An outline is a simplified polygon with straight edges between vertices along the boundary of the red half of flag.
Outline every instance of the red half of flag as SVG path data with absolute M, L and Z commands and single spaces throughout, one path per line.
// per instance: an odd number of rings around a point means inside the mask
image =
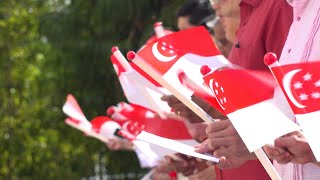
M 312 112 L 320 110 L 320 63 L 319 61 L 313 62 L 294 64 L 289 64 L 280 66 L 272 67 L 271 69 L 280 85 L 292 109 L 295 114 L 303 114 Z
M 217 99 L 217 101 L 226 114 L 228 114 L 235 111 L 255 104 L 268 99 L 272 98 L 274 90 L 276 83 L 271 79 L 273 79 L 271 74 L 266 72 L 246 70 L 230 69 L 224 69 L 226 70 L 216 71 L 204 77 L 205 82 L 214 93 Z

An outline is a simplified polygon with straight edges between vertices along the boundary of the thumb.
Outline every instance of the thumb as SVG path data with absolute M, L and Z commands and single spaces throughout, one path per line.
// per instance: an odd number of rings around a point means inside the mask
M 210 151 L 209 144 L 209 140 L 208 139 L 206 140 L 200 144 L 196 146 L 195 147 L 195 152 L 201 153 L 205 153 Z
M 293 138 L 291 136 L 287 136 L 285 137 L 281 137 L 275 140 L 274 143 L 275 141 L 274 146 L 277 147 L 283 148 L 285 149 L 289 146 L 293 145 Z

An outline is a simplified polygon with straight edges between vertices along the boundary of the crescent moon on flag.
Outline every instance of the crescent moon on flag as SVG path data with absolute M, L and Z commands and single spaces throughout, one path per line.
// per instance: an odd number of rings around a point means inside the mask
M 214 80 L 212 78 L 209 82 L 210 89 L 212 90 L 215 95 L 216 99 L 217 97 L 217 95 L 216 95 L 214 90 L 213 83 Z M 225 107 L 221 104 L 219 100 L 217 98 L 217 101 L 220 106 L 224 111 L 225 109 Z
M 152 47 L 152 51 L 154 56 L 159 60 L 163 62 L 167 62 L 171 61 L 177 57 L 177 55 L 171 56 L 165 56 L 161 54 L 158 50 L 157 46 L 159 42 L 156 42 Z
M 282 81 L 284 89 L 288 97 L 295 106 L 299 108 L 302 108 L 307 107 L 297 101 L 293 95 L 292 91 L 291 90 L 291 83 L 292 79 L 296 73 L 300 72 L 303 69 L 295 69 L 297 70 L 293 70 L 289 72 L 284 76 Z

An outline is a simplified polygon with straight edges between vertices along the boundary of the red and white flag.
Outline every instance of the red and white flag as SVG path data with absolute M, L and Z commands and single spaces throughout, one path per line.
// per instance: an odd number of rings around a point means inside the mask
M 250 152 L 257 150 L 266 144 L 272 144 L 275 139 L 285 134 L 299 129 L 300 128 L 288 118 L 272 103 L 272 99 L 274 90 L 275 82 L 270 74 L 263 72 L 247 70 L 231 69 L 225 69 L 220 71 L 216 71 L 205 76 L 204 79 L 206 83 L 214 93 L 220 106 L 225 112 L 247 147 Z
M 295 115 L 296 119 L 300 126 L 317 160 L 320 161 L 320 118 L 320 61 L 304 63 L 294 64 L 281 65 L 275 60 L 272 62 L 266 62 L 280 86 L 285 95 L 288 102 Z
M 120 83 L 127 99 L 131 103 L 136 104 L 144 107 L 149 108 L 158 113 L 166 112 L 170 113 L 171 109 L 166 102 L 162 101 L 161 98 L 164 94 L 168 94 L 160 85 L 138 67 L 132 63 L 129 63 L 122 54 L 117 47 L 112 48 L 113 55 L 110 57 L 113 64 L 115 70 L 119 78 Z
M 193 140 L 186 127 L 183 121 L 179 120 L 171 119 L 164 119 L 157 117 L 155 113 L 147 109 L 140 106 L 129 104 L 123 103 L 119 103 L 117 107 L 113 107 L 108 109 L 108 114 L 112 115 L 113 119 L 122 126 L 122 132 L 126 132 L 120 135 L 129 139 L 134 143 L 138 151 L 135 153 L 140 153 L 140 165 L 145 164 L 144 167 L 148 164 L 156 165 L 159 160 L 163 157 L 169 155 L 171 156 L 178 149 L 174 149 L 167 147 L 170 145 L 164 146 L 163 142 L 159 144 L 154 140 L 150 142 L 150 138 L 154 138 L 166 141 L 175 144 L 173 147 L 181 146 L 190 148 L 189 150 L 199 143 Z M 147 142 L 148 144 L 144 143 Z
M 144 108 L 140 106 L 126 104 L 127 108 L 122 108 L 122 110 L 117 112 L 113 111 L 113 115 L 117 113 L 121 114 L 121 119 L 112 119 L 122 125 L 122 130 L 129 133 L 129 139 L 132 135 L 136 137 L 143 131 L 160 137 L 169 139 L 174 140 L 187 145 L 194 146 L 198 144 L 195 140 L 193 140 L 184 122 L 180 120 L 172 119 L 166 118 L 168 119 L 163 119 L 157 116 L 153 112 L 149 112 L 149 110 Z M 150 145 L 151 149 L 160 157 L 173 153 L 173 151 L 167 148 L 160 147 L 156 145 Z
M 105 116 L 101 116 L 96 118 L 90 122 L 87 119 L 83 113 L 79 105 L 76 100 L 72 94 L 68 94 L 67 99 L 62 109 L 65 114 L 69 116 L 65 121 L 65 123 L 83 132 L 87 135 L 93 137 L 102 141 L 103 142 L 108 142 L 109 137 L 114 137 L 114 134 L 116 130 L 121 126 L 115 122 L 113 122 L 110 118 Z
M 139 56 L 145 60 L 156 70 L 162 75 L 164 79 L 173 84 L 180 84 L 179 79 L 178 81 L 177 73 L 182 70 L 192 79 L 199 84 L 203 83 L 202 75 L 200 73 L 200 69 L 203 65 L 207 65 L 214 69 L 229 64 L 229 63 L 220 53 L 216 47 L 210 35 L 206 29 L 202 27 L 197 27 L 177 32 L 167 35 L 148 44 L 140 51 L 138 53 Z M 193 93 L 184 88 L 186 92 L 190 95 Z
M 171 156 L 175 159 L 174 153 L 178 152 L 183 154 L 200 158 L 215 162 L 218 162 L 218 159 L 210 155 L 201 154 L 194 151 L 194 146 L 200 144 L 194 140 L 193 140 L 184 124 L 184 122 L 179 120 L 170 119 L 152 118 L 153 119 L 135 120 L 130 120 L 125 123 L 122 128 L 124 131 L 130 133 L 129 135 L 124 134 L 130 138 L 131 138 L 131 135 L 135 136 L 134 140 L 140 140 L 140 141 L 149 143 L 149 147 L 152 152 L 157 155 L 159 160 L 165 156 Z M 145 149 L 147 146 L 144 146 Z
M 128 104 L 124 102 L 120 102 L 117 106 L 110 106 L 107 110 L 107 115 L 111 117 L 114 120 L 121 124 L 121 125 L 129 119 L 141 119 L 152 118 L 156 116 L 156 114 L 155 112 L 141 106 L 133 104 Z
M 114 121 L 110 118 L 106 116 L 99 116 L 95 118 L 90 122 L 92 125 L 92 130 L 97 133 L 98 133 L 107 138 L 116 138 L 115 133 L 117 129 L 121 129 L 121 127 L 118 123 Z
M 108 115 L 111 115 L 112 119 L 116 122 L 122 126 L 122 129 L 136 136 L 143 130 L 150 133 L 163 137 L 176 140 L 187 140 L 187 141 L 192 139 L 184 122 L 180 120 L 170 118 L 162 119 L 156 115 L 156 113 L 151 111 L 148 109 L 138 105 L 123 103 L 119 103 L 117 107 L 112 107 L 112 109 L 108 108 Z M 115 114 L 120 114 L 116 116 Z
M 204 65 L 208 65 L 213 69 L 230 64 L 217 49 L 210 35 L 206 29 L 202 27 L 197 27 L 186 30 L 177 32 L 167 35 L 148 44 L 136 54 L 129 52 L 127 56 L 129 60 L 136 64 L 153 78 L 159 82 L 162 86 L 166 88 L 182 102 L 186 105 L 198 115 L 206 121 L 212 121 L 212 118 L 204 112 L 196 105 L 189 100 L 193 92 L 189 89 L 183 86 L 179 81 L 177 74 L 182 70 L 195 82 L 201 85 L 203 82 L 202 76 L 199 69 Z
M 65 122 L 66 123 L 74 127 L 77 127 L 83 131 L 90 131 L 92 127 L 91 123 L 89 122 L 83 113 L 79 105 L 76 100 L 72 94 L 68 94 L 67 97 L 65 104 L 64 104 L 62 109 L 65 114 L 69 116 L 70 117 L 66 119 Z
M 75 98 L 70 94 L 69 94 L 66 102 L 63 107 L 63 111 L 70 117 L 65 120 L 65 123 L 83 132 L 87 135 L 94 138 L 98 139 L 103 142 L 108 143 L 110 138 L 119 138 L 115 134 L 116 131 L 121 128 L 120 124 L 114 121 L 110 118 L 106 116 L 101 116 L 94 118 L 90 123 L 86 118 L 83 113 Z M 135 151 L 139 160 L 141 167 L 146 168 L 150 167 L 154 167 L 158 162 L 160 160 L 160 156 L 155 153 L 150 147 L 149 143 L 138 141 L 132 141 L 135 145 Z

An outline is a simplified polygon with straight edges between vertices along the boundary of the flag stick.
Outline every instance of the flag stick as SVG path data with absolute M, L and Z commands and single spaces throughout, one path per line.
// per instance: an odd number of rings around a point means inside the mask
M 66 118 L 65 123 L 72 127 L 77 129 L 83 132 L 89 136 L 93 137 L 103 142 L 108 143 L 109 141 L 109 139 L 105 137 L 102 136 L 102 135 L 95 132 L 91 130 L 88 130 L 78 125 L 73 123 L 67 119 Z
M 206 122 L 209 123 L 214 122 L 214 119 L 190 99 L 189 99 L 171 84 L 164 79 L 160 73 L 159 73 L 152 67 L 141 57 L 137 54 L 136 55 L 133 51 L 129 51 L 126 57 L 142 69 L 147 73 L 160 84 L 167 89 L 178 99 L 183 103 L 191 110 Z
M 264 62 L 268 67 L 270 70 L 270 71 L 274 77 L 276 81 L 277 81 L 279 85 L 281 84 L 276 77 L 272 69 L 274 67 L 280 67 L 280 65 L 278 61 L 276 60 L 278 60 L 276 54 L 272 53 L 267 53 L 264 57 Z M 283 76 L 285 74 L 282 70 L 281 72 Z
M 254 151 L 254 152 L 257 157 L 263 166 L 265 170 L 266 170 L 268 174 L 271 178 L 273 180 L 281 180 L 281 177 L 280 176 L 269 159 L 265 153 L 262 148 L 260 148 Z
M 181 71 L 183 72 L 178 73 L 179 81 L 184 85 L 190 89 L 194 91 L 196 91 L 200 93 L 205 96 L 212 96 L 214 99 L 215 95 L 206 87 L 208 86 L 202 86 L 198 84 L 193 80 L 186 75 L 185 72 Z
M 154 24 L 154 31 L 156 35 L 157 38 L 160 38 L 166 35 L 163 27 L 162 22 L 157 22 L 155 23 Z
M 151 180 L 152 178 L 152 176 L 155 171 L 154 169 L 151 169 L 144 177 L 143 176 L 141 180 Z
M 113 46 L 111 50 L 111 51 L 118 61 L 123 67 L 126 70 L 124 71 L 129 71 L 133 69 L 127 60 L 123 55 L 117 46 Z
M 272 53 L 267 53 L 264 57 L 264 62 L 268 67 L 270 70 L 274 78 L 281 87 L 282 82 L 279 82 L 278 79 L 274 73 L 272 68 L 275 67 L 280 67 L 281 72 L 281 76 L 284 76 L 285 74 L 281 67 L 280 63 L 278 61 L 276 54 Z M 298 96 L 294 91 L 292 93 Z M 303 108 L 305 112 L 307 111 Z

